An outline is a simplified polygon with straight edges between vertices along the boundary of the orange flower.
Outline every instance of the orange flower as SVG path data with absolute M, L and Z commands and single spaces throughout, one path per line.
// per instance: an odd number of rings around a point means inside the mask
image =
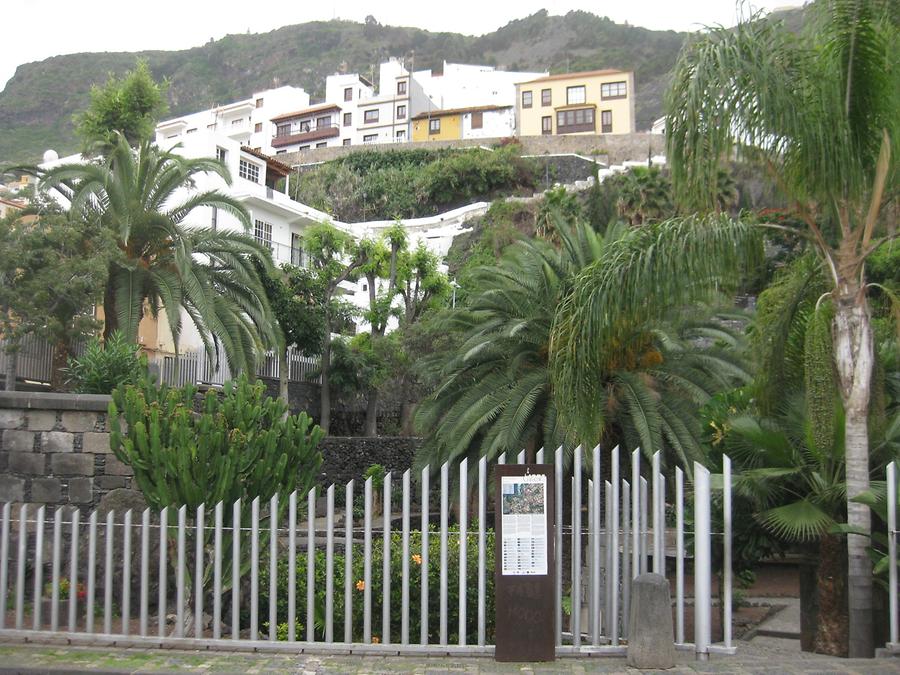
M 363 580 L 358 580 L 356 583 L 356 589 L 362 592 L 365 588 L 365 581 Z
M 380 642 L 380 638 L 377 636 L 372 636 L 372 641 L 371 639 L 372 644 L 379 644 Z
M 412 560 L 415 564 L 420 565 L 422 564 L 422 559 L 421 555 L 417 554 L 413 554 L 412 556 Z

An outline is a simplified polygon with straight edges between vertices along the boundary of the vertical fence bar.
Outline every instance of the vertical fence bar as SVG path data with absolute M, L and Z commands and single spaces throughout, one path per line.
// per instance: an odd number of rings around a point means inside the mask
M 611 601 L 612 591 L 611 564 L 612 553 L 611 544 L 611 491 L 609 481 L 604 481 L 603 486 L 603 516 L 604 563 L 603 603 L 602 616 L 603 622 L 602 626 L 604 635 L 608 640 L 611 634 Z
M 641 573 L 641 565 L 640 561 L 641 547 L 641 528 L 642 526 L 640 514 L 640 449 L 638 448 L 632 452 L 631 459 L 631 477 L 632 499 L 631 509 L 632 517 L 632 579 Z
M 250 536 L 251 558 L 250 571 L 251 575 L 250 588 L 250 640 L 258 640 L 258 605 L 259 567 L 259 497 L 255 497 L 251 503 L 251 531 Z
M 562 645 L 562 571 L 563 549 L 563 499 L 562 495 L 563 489 L 563 457 L 564 449 L 562 445 L 555 450 L 554 465 L 555 495 L 555 541 L 556 571 L 555 587 L 556 637 L 556 645 Z
M 497 460 L 498 465 L 505 465 L 506 463 L 506 452 L 504 451 L 505 452 L 501 453 Z
M 34 566 L 33 623 L 33 629 L 38 630 L 41 626 L 42 595 L 43 587 L 43 546 L 45 515 L 45 506 L 41 505 L 38 509 L 35 516 L 35 543 Z
M 641 476 L 639 480 L 640 490 L 640 515 L 642 530 L 640 540 L 640 574 L 648 572 L 648 539 L 650 534 L 648 531 L 648 525 L 649 521 L 648 516 L 648 481 Z
M 572 619 L 573 646 L 581 647 L 581 534 L 582 462 L 582 446 L 577 446 L 574 455 L 574 466 L 572 496 Z
M 711 629 L 711 560 L 710 539 L 711 535 L 710 524 L 710 475 L 708 470 L 695 461 L 694 480 L 694 518 L 695 522 L 694 547 L 694 610 L 695 648 L 697 660 L 708 661 Z
M 278 579 L 277 568 L 278 528 L 278 496 L 276 492 L 270 499 L 270 512 L 269 571 L 269 641 L 277 641 L 277 583 Z
M 459 607 L 459 645 L 466 646 L 467 604 L 467 563 L 468 541 L 468 492 L 467 457 L 460 462 L 459 471 Z
M 525 464 L 526 458 L 526 453 L 524 449 L 518 453 L 517 458 L 517 463 L 521 465 Z
M 723 589 L 724 593 L 723 604 L 723 641 L 726 648 L 730 648 L 732 644 L 732 484 L 732 473 L 730 456 L 723 455 L 723 569 Z
M 890 643 L 895 645 L 898 641 L 898 623 L 897 548 L 896 533 L 897 507 L 896 462 L 890 462 L 887 467 L 886 473 L 887 487 L 887 514 L 889 569 L 889 591 Z
M 383 494 L 382 531 L 383 537 L 382 544 L 383 550 L 382 573 L 382 634 L 381 639 L 383 644 L 390 644 L 391 640 L 390 631 L 391 614 L 390 609 L 390 594 L 391 586 L 390 579 L 391 569 L 390 541 L 391 535 L 391 471 L 384 475 Z
M 184 637 L 185 587 L 186 565 L 186 505 L 182 505 L 178 511 L 177 550 L 176 591 L 176 622 L 175 633 L 176 637 Z
M 353 599 L 352 592 L 353 588 L 352 569 L 353 545 L 353 503 L 354 481 L 352 480 L 347 483 L 346 489 L 345 536 L 345 561 L 344 614 L 344 640 L 347 644 L 352 642 L 352 609 Z
M 195 608 L 194 637 L 198 639 L 203 638 L 203 597 L 204 593 L 203 582 L 204 572 L 205 514 L 205 504 L 199 504 L 196 510 L 195 519 L 195 566 L 193 584 L 193 591 L 195 598 Z
M 213 639 L 221 639 L 222 593 L 222 540 L 223 514 L 224 504 L 220 500 L 215 506 L 214 517 L 213 587 L 213 606 L 212 629 Z
M 149 546 L 150 538 L 150 511 L 148 507 L 142 512 L 141 531 L 141 553 L 140 557 L 141 561 L 140 573 L 141 577 L 140 586 L 140 612 L 139 633 L 141 637 L 146 637 L 148 629 L 149 601 L 149 559 L 150 551 Z
M 77 624 L 78 580 L 80 510 L 75 508 L 72 512 L 71 533 L 70 564 L 70 590 L 68 608 L 68 620 L 69 632 L 75 632 Z M 6 550 L 8 550 L 8 503 L 4 509 L 4 525 L 3 544 L 7 549 L 2 552 L 3 564 L 0 582 L 4 594 L 0 600 L 0 607 L 6 607 Z
M 326 491 L 326 570 L 325 623 L 325 640 L 328 644 L 334 641 L 334 582 L 333 578 L 334 570 L 334 491 L 335 487 L 332 483 Z
M 601 553 L 601 538 L 600 534 L 601 524 L 601 487 L 603 483 L 601 476 L 600 444 L 593 447 L 592 458 L 593 492 L 591 496 L 591 507 L 593 515 L 591 564 L 592 614 L 592 644 L 596 646 L 600 645 L 601 629 L 600 609 L 601 605 L 601 567 L 600 563 Z M 608 576 L 608 566 L 604 573 Z M 606 617 L 603 617 L 605 623 Z
M 313 487 L 307 494 L 307 588 L 306 609 L 307 631 L 307 641 L 311 642 L 315 641 L 314 623 L 315 609 L 314 603 L 315 595 L 315 541 L 316 491 Z
M 159 547 L 158 570 L 158 607 L 157 631 L 159 637 L 164 637 L 166 628 L 167 602 L 167 566 L 168 562 L 167 555 L 168 527 L 168 507 L 164 507 L 160 512 L 159 517 Z
M 0 630 L 6 627 L 6 610 L 8 599 L 7 594 L 8 576 L 9 549 L 11 509 L 11 504 L 8 502 L 3 505 L 2 514 L 3 519 L 2 528 L 2 534 L 0 534 L 0 610 Z M 75 631 L 70 620 L 70 632 Z M 73 541 L 78 540 L 73 534 Z
M 429 608 L 428 585 L 429 549 L 429 474 L 430 468 L 427 464 L 421 471 L 421 572 L 421 578 L 420 586 L 421 590 L 420 607 L 420 642 L 423 646 L 428 644 L 428 622 Z
M 288 614 L 287 618 L 288 628 L 288 641 L 293 642 L 297 639 L 296 632 L 296 556 L 297 494 L 295 489 L 289 496 L 288 515 Z
M 479 646 L 484 646 L 486 641 L 486 604 L 485 600 L 486 586 L 486 530 L 487 470 L 487 458 L 483 455 L 478 462 L 478 599 L 478 635 L 477 642 Z
M 630 483 L 623 478 L 621 482 L 622 488 L 622 560 L 622 613 L 621 636 L 628 638 L 628 628 L 630 620 L 631 586 L 632 579 L 631 566 L 631 535 L 630 512 L 631 496 Z
M 544 447 L 542 447 L 537 451 L 536 456 L 536 463 L 540 464 L 544 463 L 545 451 Z
M 607 623 L 611 628 L 610 638 L 613 646 L 618 646 L 620 633 L 619 626 L 619 497 L 619 447 L 617 446 L 613 449 L 611 463 L 611 573 L 612 578 L 611 609 L 610 619 Z
M 235 640 L 239 639 L 240 633 L 240 558 L 241 516 L 241 500 L 237 499 L 232 506 L 232 591 L 231 638 Z
M 130 622 L 131 614 L 130 610 L 131 570 L 131 544 L 132 510 L 128 509 L 124 514 L 123 525 L 123 550 L 121 610 L 122 614 L 121 619 L 121 633 L 127 636 L 130 631 Z
M 104 590 L 104 633 L 109 635 L 112 631 L 113 567 L 114 520 L 114 511 L 110 511 L 107 515 L 106 524 L 105 563 Z
M 595 611 L 599 612 L 594 599 L 593 553 L 594 531 L 594 514 L 593 501 L 594 487 L 592 478 L 587 478 L 587 533 L 585 569 L 587 576 L 587 582 L 588 586 L 587 595 L 587 602 L 588 606 L 586 631 L 588 634 L 588 642 L 593 644 L 593 630 L 595 622 Z
M 96 551 L 97 529 L 97 512 L 93 511 L 89 518 L 89 538 L 87 575 L 88 573 L 86 604 L 86 632 L 90 633 L 94 633 L 94 613 L 96 584 Z
M 61 550 L 62 518 L 63 512 L 62 507 L 56 507 L 54 514 L 54 522 L 52 560 L 52 579 L 51 583 L 52 587 L 51 600 L 51 630 L 55 632 L 59 630 L 59 596 L 60 584 Z M 69 590 L 74 593 L 74 588 Z
M 445 462 L 441 468 L 440 522 L 440 556 L 439 625 L 439 637 L 441 645 L 446 645 L 448 640 L 448 577 L 449 573 L 448 566 L 448 527 L 449 505 L 449 462 Z
M 371 643 L 371 580 L 372 524 L 372 478 L 370 475 L 366 480 L 364 486 L 364 550 L 363 607 L 363 642 L 367 644 Z
M 652 489 L 652 538 L 653 572 L 657 574 L 664 574 L 665 570 L 662 564 L 662 557 L 660 551 L 660 535 L 662 530 L 662 526 L 659 519 L 661 498 L 660 489 L 660 451 L 656 451 L 652 457 L 651 477 Z
M 683 472 L 679 466 L 675 468 L 676 501 L 676 595 L 675 640 L 677 644 L 684 644 L 684 519 L 684 491 Z
M 402 543 L 401 588 L 401 644 L 405 645 L 409 644 L 409 613 L 410 595 L 409 591 L 410 575 L 410 506 L 411 470 L 407 468 L 402 477 Z

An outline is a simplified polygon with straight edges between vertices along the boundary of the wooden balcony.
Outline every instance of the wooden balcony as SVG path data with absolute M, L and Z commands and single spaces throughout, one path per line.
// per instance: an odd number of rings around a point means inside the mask
M 276 135 L 272 141 L 272 147 L 277 148 L 297 144 L 306 144 L 330 138 L 336 137 L 340 135 L 340 127 L 336 125 L 327 125 L 318 127 L 309 131 L 287 135 Z

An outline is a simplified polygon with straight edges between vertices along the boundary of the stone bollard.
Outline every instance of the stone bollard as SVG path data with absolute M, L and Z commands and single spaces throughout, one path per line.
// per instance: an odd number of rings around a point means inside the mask
M 628 666 L 643 669 L 667 669 L 675 666 L 675 652 L 671 602 L 668 581 L 660 574 L 646 573 L 638 576 L 632 583 L 631 612 L 629 623 L 627 662 Z

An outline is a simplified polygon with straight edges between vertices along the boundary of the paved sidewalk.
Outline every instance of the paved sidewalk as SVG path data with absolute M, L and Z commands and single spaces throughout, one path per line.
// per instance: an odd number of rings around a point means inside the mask
M 564 659 L 550 664 L 500 664 L 486 658 L 453 659 L 445 657 L 403 657 L 300 656 L 166 650 L 106 649 L 0 644 L 0 675 L 11 673 L 93 673 L 99 675 L 117 673 L 226 673 L 375 674 L 414 673 L 418 675 L 436 675 L 440 673 L 486 674 L 491 673 L 606 673 L 637 672 L 627 668 L 623 658 Z M 695 662 L 690 654 L 680 653 L 678 667 L 666 673 L 730 673 L 735 675 L 776 674 L 848 673 L 862 675 L 900 674 L 900 659 L 848 660 L 800 653 L 798 640 L 758 637 L 751 642 L 739 643 L 737 656 L 713 655 L 708 663 Z

